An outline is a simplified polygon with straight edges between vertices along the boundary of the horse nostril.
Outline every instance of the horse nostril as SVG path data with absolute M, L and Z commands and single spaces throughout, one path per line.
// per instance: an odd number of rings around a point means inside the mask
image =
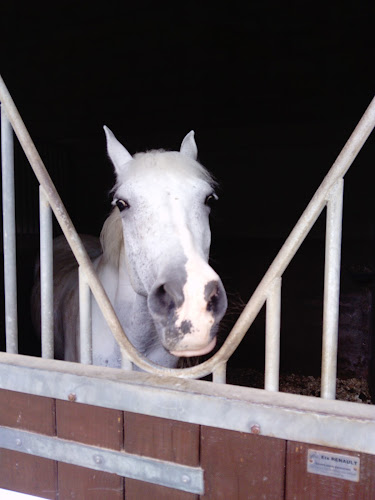
M 210 281 L 205 288 L 205 298 L 207 302 L 207 309 L 208 311 L 218 315 L 224 315 L 227 305 L 225 292 L 220 282 L 214 281 Z
M 211 311 L 217 301 L 218 295 L 218 283 L 215 281 L 211 281 L 206 284 L 204 293 L 206 302 L 207 302 L 207 310 Z
M 161 285 L 155 290 L 154 295 L 154 297 L 163 310 L 169 311 L 168 312 L 174 308 L 174 302 L 171 296 L 167 291 L 165 285 Z
M 151 309 L 154 313 L 162 316 L 166 316 L 179 306 L 183 301 L 183 296 L 182 292 L 176 284 L 172 282 L 168 282 L 161 285 L 156 286 L 152 292 L 149 297 L 149 305 Z
M 214 312 L 217 310 L 218 298 L 218 294 L 214 294 L 210 299 L 207 305 L 207 310 L 211 312 L 211 311 Z

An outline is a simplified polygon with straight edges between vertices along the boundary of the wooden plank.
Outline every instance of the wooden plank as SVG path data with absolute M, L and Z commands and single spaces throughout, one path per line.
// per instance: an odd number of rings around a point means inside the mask
M 58 482 L 60 499 L 99 500 L 123 500 L 124 496 L 124 482 L 123 478 L 116 475 L 59 462 L 58 465 Z
M 121 450 L 123 446 L 123 411 L 104 408 L 83 404 L 79 404 L 66 401 L 56 400 L 56 418 L 57 436 L 61 438 L 77 441 L 86 444 L 100 446 L 117 450 Z
M 0 389 L 0 425 L 23 429 L 40 433 L 52 436 L 55 435 L 55 401 L 49 398 Z
M 127 478 L 125 481 L 125 499 L 128 500 L 168 500 L 198 500 L 199 496 L 195 494 L 182 491 L 162 486 Z
M 49 499 L 56 499 L 56 491 L 57 465 L 55 461 L 50 460 L 10 450 L 6 450 L 0 449 L 0 487 Z
M 205 472 L 205 494 L 200 498 L 206 500 L 239 500 L 265 498 L 275 500 L 284 499 L 284 486 L 286 445 L 284 440 L 262 436 L 208 427 L 201 427 L 201 465 Z
M 77 441 L 87 444 L 105 447 L 121 451 L 123 444 L 123 413 L 120 411 L 63 401 L 56 401 L 56 414 L 57 436 L 61 438 Z M 74 498 L 94 500 L 122 500 L 124 493 L 123 478 L 114 474 L 107 473 L 68 464 L 58 463 L 58 487 L 60 498 Z
M 375 498 L 375 456 L 343 450 L 320 446 L 312 445 L 290 441 L 287 446 L 286 498 L 286 500 L 308 500 L 313 499 L 352 500 L 371 500 Z M 360 475 L 359 482 L 355 482 L 345 479 L 336 478 L 313 473 L 307 472 L 307 458 L 309 449 L 318 450 L 360 458 Z
M 124 425 L 125 433 L 124 437 L 125 449 L 128 452 L 187 465 L 199 466 L 199 425 L 192 424 L 125 412 Z M 125 482 L 125 500 L 136 500 L 149 498 L 153 500 L 198 500 L 198 495 L 140 481 L 127 478 Z
M 0 487 L 51 499 L 56 498 L 57 488 L 57 465 L 55 461 L 37 457 L 9 450 L 0 449 Z M 55 403 L 53 399 L 5 390 L 0 390 L 0 425 L 37 432 L 51 436 L 55 435 Z

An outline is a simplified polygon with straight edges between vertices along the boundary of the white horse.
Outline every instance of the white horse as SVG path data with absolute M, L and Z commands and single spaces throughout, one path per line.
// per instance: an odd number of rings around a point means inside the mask
M 89 236 L 82 237 L 97 272 L 127 336 L 134 346 L 151 361 L 167 367 L 176 367 L 179 357 L 199 356 L 209 352 L 215 347 L 218 325 L 226 311 L 227 303 L 226 293 L 219 277 L 208 264 L 211 237 L 209 225 L 210 203 L 217 198 L 213 179 L 204 167 L 197 162 L 197 148 L 192 130 L 184 139 L 179 152 L 157 150 L 131 155 L 105 126 L 108 154 L 115 168 L 116 183 L 113 189 L 113 210 L 103 226 L 100 240 Z M 73 361 L 79 361 L 78 280 L 77 264 L 63 236 L 54 240 L 54 294 L 55 354 L 57 358 Z M 120 350 L 94 299 L 92 299 L 93 364 L 115 367 L 121 367 Z M 40 330 L 40 283 L 38 277 L 31 296 L 35 324 Z

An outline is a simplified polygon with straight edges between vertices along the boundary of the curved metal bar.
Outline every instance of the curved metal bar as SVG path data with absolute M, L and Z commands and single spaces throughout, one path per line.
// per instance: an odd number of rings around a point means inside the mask
M 130 360 L 144 370 L 157 374 L 171 375 L 187 378 L 198 378 L 212 373 L 217 365 L 226 363 L 238 346 L 265 302 L 267 298 L 269 288 L 276 278 L 281 277 L 283 273 L 323 209 L 330 192 L 336 181 L 344 176 L 371 132 L 375 125 L 375 97 L 371 102 L 360 121 L 284 244 L 248 302 L 220 350 L 208 360 L 201 364 L 193 367 L 182 369 L 172 369 L 158 366 L 139 354 L 127 338 L 108 298 L 101 284 L 96 275 L 91 262 L 52 182 L 3 81 L 0 76 L 0 100 L 5 106 L 8 117 L 39 182 L 44 187 L 47 198 L 79 264 L 85 271 L 87 281 L 99 306 L 121 349 Z
M 120 347 L 125 362 L 122 366 L 129 366 L 129 360 L 143 370 L 158 375 L 170 375 L 188 378 L 198 378 L 212 373 L 211 363 L 184 369 L 173 369 L 160 366 L 150 361 L 136 350 L 127 337 L 122 327 L 103 287 L 97 276 L 91 261 L 54 185 L 42 160 L 32 140 L 9 92 L 3 80 L 0 75 L 0 101 L 10 123 L 43 190 L 45 196 L 64 234 L 79 265 L 84 271 L 86 280 L 108 325 Z M 197 370 L 200 366 L 204 369 Z

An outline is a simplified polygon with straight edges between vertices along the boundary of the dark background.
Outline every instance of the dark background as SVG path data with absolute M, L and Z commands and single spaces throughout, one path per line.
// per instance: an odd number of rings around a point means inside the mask
M 375 5 L 373 1 L 284 2 L 276 1 L 163 3 L 159 2 L 54 2 L 50 4 L 3 2 L 1 8 L 0 51 L 0 71 L 79 232 L 98 234 L 110 208 L 109 191 L 114 181 L 112 168 L 106 157 L 103 124 L 110 127 L 131 153 L 152 148 L 178 149 L 185 134 L 194 128 L 201 162 L 213 173 L 220 183 L 220 201 L 213 216 L 213 266 L 219 271 L 228 290 L 231 304 L 223 333 L 223 339 L 237 315 L 242 302 L 246 302 L 374 96 L 374 37 Z M 342 292 L 351 304 L 359 300 L 360 316 L 355 326 L 360 347 L 366 341 L 356 366 L 369 363 L 372 308 L 372 280 L 375 250 L 374 176 L 375 140 L 370 138 L 345 179 Z M 283 288 L 283 330 L 282 365 L 286 371 L 319 372 L 324 244 L 324 218 L 322 216 L 285 276 Z M 17 171 L 18 258 L 29 267 L 22 271 L 28 277 L 37 244 L 36 229 L 35 183 L 27 171 L 22 152 L 16 151 Z M 241 364 L 261 367 L 263 356 L 263 325 L 256 323 L 236 359 Z

